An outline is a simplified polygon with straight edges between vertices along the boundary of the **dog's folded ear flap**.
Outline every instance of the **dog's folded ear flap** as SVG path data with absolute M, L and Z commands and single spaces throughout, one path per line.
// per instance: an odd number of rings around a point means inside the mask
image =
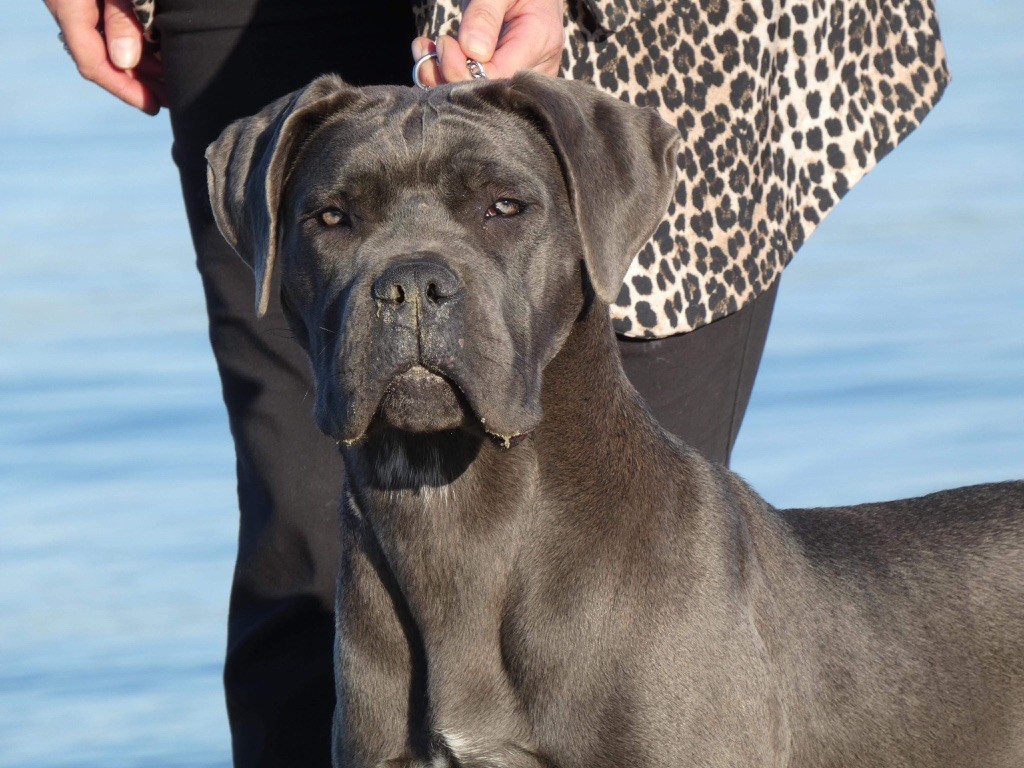
M 634 107 L 601 92 L 589 84 L 523 72 L 508 81 L 507 92 L 516 111 L 531 117 L 546 134 L 560 160 L 583 242 L 585 263 L 597 295 L 608 304 L 616 299 L 629 266 L 660 223 L 675 190 L 678 131 L 662 120 L 654 109 Z
M 254 271 L 256 286 L 256 313 L 261 317 L 266 313 L 269 303 L 279 237 L 278 209 L 292 159 L 305 138 L 329 117 L 359 98 L 358 91 L 336 76 L 326 74 L 300 90 L 276 100 L 255 115 L 232 122 L 206 150 L 209 196 L 216 223 L 226 240 Z

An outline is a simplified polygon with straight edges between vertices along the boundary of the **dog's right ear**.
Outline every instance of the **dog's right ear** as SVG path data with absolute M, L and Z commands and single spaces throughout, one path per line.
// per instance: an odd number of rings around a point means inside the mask
M 496 80 L 464 87 L 463 93 L 524 116 L 545 135 L 559 159 L 582 239 L 584 260 L 592 284 L 598 296 L 609 304 L 615 301 L 631 263 L 659 225 L 676 189 L 676 161 L 680 136 L 677 129 L 667 124 L 653 108 L 637 108 L 598 90 L 594 85 L 522 71 L 508 80 Z
M 209 197 L 217 226 L 229 244 L 253 268 L 256 284 L 256 312 L 261 318 L 268 309 L 279 238 L 278 210 L 292 159 L 304 140 L 328 118 L 360 98 L 358 91 L 333 74 L 316 79 L 304 88 L 275 101 L 253 116 L 241 119 L 228 126 L 207 150 Z

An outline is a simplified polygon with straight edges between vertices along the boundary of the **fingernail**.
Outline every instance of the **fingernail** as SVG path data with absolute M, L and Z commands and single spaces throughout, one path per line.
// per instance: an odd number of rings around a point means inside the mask
M 127 69 L 135 66 L 138 62 L 141 53 L 138 41 L 132 38 L 120 38 L 110 41 L 110 55 L 112 63 L 120 69 Z
M 439 58 L 443 58 L 444 50 L 444 36 L 440 36 L 435 43 L 435 51 Z
M 477 60 L 486 61 L 488 47 L 487 41 L 477 34 L 471 32 L 466 34 L 465 38 L 460 40 L 463 49 L 467 55 Z

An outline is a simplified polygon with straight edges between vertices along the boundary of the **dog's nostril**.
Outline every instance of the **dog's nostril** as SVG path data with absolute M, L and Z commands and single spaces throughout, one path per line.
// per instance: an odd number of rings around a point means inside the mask
M 423 260 L 403 262 L 388 267 L 372 284 L 373 298 L 379 302 L 398 305 L 413 303 L 418 295 L 426 304 L 440 305 L 457 296 L 461 290 L 460 280 L 452 270 L 445 266 L 432 261 Z
M 410 285 L 399 275 L 392 272 L 386 272 L 374 282 L 372 288 L 372 295 L 377 301 L 400 305 L 405 303 L 409 291 L 415 291 L 415 285 Z

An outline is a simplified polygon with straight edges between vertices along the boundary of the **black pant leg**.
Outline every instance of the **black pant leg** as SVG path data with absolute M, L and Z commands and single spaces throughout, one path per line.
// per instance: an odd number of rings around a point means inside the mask
M 333 605 L 338 557 L 337 510 L 344 470 L 334 444 L 315 430 L 312 418 L 311 383 L 304 354 L 291 339 L 277 301 L 259 322 L 254 315 L 254 283 L 250 270 L 223 240 L 213 221 L 206 193 L 205 148 L 231 120 L 253 113 L 271 100 L 301 86 L 323 72 L 336 71 L 354 83 L 408 82 L 413 24 L 408 3 L 207 2 L 160 0 L 157 20 L 170 93 L 175 160 L 179 167 L 188 217 L 207 302 L 210 338 L 217 363 L 236 451 L 240 521 L 238 553 L 229 611 L 225 684 L 235 766 L 330 766 L 330 732 L 334 701 L 333 672 Z
M 747 407 L 766 340 L 779 282 L 777 279 L 768 290 L 741 310 L 692 332 L 653 341 L 620 339 L 619 345 L 626 373 L 662 425 L 712 460 L 727 465 Z

